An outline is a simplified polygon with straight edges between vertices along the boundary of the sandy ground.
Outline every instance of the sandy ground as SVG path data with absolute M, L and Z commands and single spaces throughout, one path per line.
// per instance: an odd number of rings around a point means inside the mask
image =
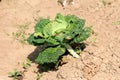
M 85 42 L 88 44 L 84 51 L 81 53 L 81 57 L 78 59 L 73 58 L 70 56 L 68 56 L 69 60 L 68 63 L 60 67 L 59 66 L 59 70 L 55 71 L 44 72 L 40 80 L 120 80 L 120 0 L 108 0 L 107 5 L 106 3 L 105 7 L 101 0 L 75 0 L 73 5 L 68 5 L 64 10 L 59 4 L 58 6 L 57 0 L 2 0 L 0 3 L 0 80 L 11 80 L 8 76 L 8 72 L 12 72 L 14 69 L 21 70 L 22 70 L 22 65 L 25 61 L 29 54 L 30 55 L 34 50 L 36 48 L 30 45 L 26 44 L 24 46 L 16 39 L 14 39 L 14 35 L 11 34 L 17 32 L 20 26 L 20 25 L 24 25 L 29 23 L 28 28 L 30 29 L 25 29 L 26 33 L 32 33 L 34 26 L 36 22 L 35 20 L 40 18 L 43 17 L 47 17 L 54 18 L 56 14 L 56 13 L 69 14 L 73 14 L 77 16 L 86 20 L 86 26 L 93 26 L 94 34 L 90 35 L 92 36 Z M 23 80 L 36 80 L 36 75 L 35 71 L 36 71 L 40 68 L 37 68 L 37 64 L 33 63 L 32 64 L 24 74 Z

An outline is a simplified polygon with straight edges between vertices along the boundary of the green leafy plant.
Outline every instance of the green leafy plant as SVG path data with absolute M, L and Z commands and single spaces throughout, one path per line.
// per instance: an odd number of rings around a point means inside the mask
M 16 71 L 16 70 L 15 68 L 13 72 L 9 72 L 8 75 L 8 77 L 12 77 L 14 79 L 12 80 L 16 80 L 21 77 L 22 77 L 22 73 L 20 71 Z
M 58 13 L 55 18 L 54 20 L 46 19 L 42 19 L 36 24 L 35 28 L 35 32 L 31 34 L 29 38 L 26 40 L 32 45 L 37 46 L 41 45 L 45 45 L 47 46 L 46 49 L 45 49 L 39 53 L 38 57 L 34 60 L 38 63 L 41 64 L 47 64 L 51 63 L 55 64 L 57 63 L 59 58 L 64 54 L 65 54 L 66 50 L 69 51 L 69 52 L 73 57 L 78 58 L 79 58 L 79 55 L 75 52 L 71 46 L 71 44 L 81 43 L 82 42 L 87 39 L 90 35 L 91 31 L 91 27 L 84 27 L 85 23 L 85 20 L 84 19 L 80 19 L 74 15 L 69 15 L 63 16 L 62 14 Z

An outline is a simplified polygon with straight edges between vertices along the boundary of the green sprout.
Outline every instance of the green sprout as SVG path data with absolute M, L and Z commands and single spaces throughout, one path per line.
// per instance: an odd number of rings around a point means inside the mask
M 16 70 L 15 68 L 13 72 L 9 72 L 8 75 L 9 78 L 10 76 L 13 80 L 17 80 L 21 75 L 22 78 L 22 73 L 21 72 Z
M 106 6 L 107 3 L 106 0 L 102 0 L 103 5 Z
M 40 80 L 41 76 L 42 76 L 38 71 L 37 73 L 36 80 Z
M 31 62 L 28 58 L 26 61 L 26 63 L 23 63 L 23 68 L 26 69 L 30 66 L 31 66 L 32 60 Z

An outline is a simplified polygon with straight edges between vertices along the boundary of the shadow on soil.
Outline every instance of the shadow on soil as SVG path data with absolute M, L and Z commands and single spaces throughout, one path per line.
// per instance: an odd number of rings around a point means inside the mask
M 56 71 L 57 69 L 55 64 L 51 63 L 49 64 L 48 64 L 40 65 L 40 64 L 36 67 L 38 68 L 38 72 L 43 73 L 41 72 L 46 72 L 50 70 L 51 71 Z M 28 54 L 28 59 L 29 59 L 34 63 L 35 63 L 35 59 L 36 59 L 40 52 L 46 48 L 46 46 L 42 46 L 44 45 L 36 47 L 36 49 L 31 53 L 30 54 L 29 56 Z M 81 43 L 79 44 L 71 44 L 71 45 L 75 51 L 75 49 L 79 49 L 83 51 L 86 47 L 86 44 L 85 43 Z M 58 67 L 63 65 L 64 64 L 59 64 L 62 62 L 59 62 L 58 65 Z M 67 53 L 70 53 L 66 51 L 67 52 L 63 55 L 61 56 L 67 55 Z M 61 61 L 61 57 L 60 56 L 59 61 Z
M 28 55 L 28 59 L 29 59 L 33 62 L 35 62 L 35 60 L 39 53 L 40 52 L 45 49 L 44 48 L 43 46 L 37 46 L 33 52 L 29 54 L 31 55 Z
M 29 54 L 27 58 L 29 59 L 34 63 L 36 63 L 35 60 L 41 51 L 45 49 L 47 47 L 43 45 L 41 46 L 37 46 L 33 52 L 31 54 L 30 52 L 30 56 Z M 37 67 L 38 69 L 38 73 L 39 71 L 40 73 L 49 71 L 49 70 L 53 71 L 57 70 L 54 68 L 55 65 L 51 63 L 52 64 L 48 64 L 40 65 L 40 63 Z
M 37 46 L 34 50 L 34 51 L 30 53 L 30 56 L 29 54 L 27 58 L 33 62 L 34 63 L 35 63 L 35 59 L 36 59 L 40 51 L 41 52 L 43 50 L 43 46 Z M 42 70 L 42 65 L 41 67 L 39 64 L 37 68 L 39 69 L 39 72 L 42 72 L 41 68 Z

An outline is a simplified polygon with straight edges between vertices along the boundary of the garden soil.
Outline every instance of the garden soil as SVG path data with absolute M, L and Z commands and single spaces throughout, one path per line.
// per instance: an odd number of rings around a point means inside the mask
M 40 74 L 40 80 L 120 80 L 120 0 L 105 0 L 108 2 L 104 2 L 101 0 L 74 0 L 74 4 L 70 4 L 66 5 L 63 7 L 59 4 L 58 4 L 57 0 L 1 0 L 0 3 L 0 80 L 11 80 L 13 79 L 8 77 L 8 72 L 13 72 L 15 68 L 18 71 L 22 71 L 22 78 L 18 80 L 37 80 L 37 71 L 41 72 L 40 66 L 39 68 L 38 65 L 33 62 L 31 64 L 25 71 L 23 68 L 23 63 L 26 63 L 26 59 L 28 58 L 33 59 L 37 54 L 39 50 L 39 49 L 26 43 L 23 39 L 28 37 L 28 34 L 32 33 L 34 29 L 34 27 L 37 21 L 41 18 L 49 18 L 53 19 L 57 13 L 61 13 L 65 15 L 70 14 L 72 14 L 86 20 L 86 26 L 92 26 L 93 32 L 89 38 L 84 42 L 87 44 L 85 49 L 80 54 L 80 58 L 76 59 L 71 56 L 70 55 L 66 56 L 67 63 L 59 67 L 58 70 L 52 71 L 44 72 Z M 25 29 L 21 29 L 22 26 Z M 22 33 L 24 37 L 21 37 Z M 23 42 L 19 41 L 23 40 Z M 42 47 L 39 48 L 42 49 Z

